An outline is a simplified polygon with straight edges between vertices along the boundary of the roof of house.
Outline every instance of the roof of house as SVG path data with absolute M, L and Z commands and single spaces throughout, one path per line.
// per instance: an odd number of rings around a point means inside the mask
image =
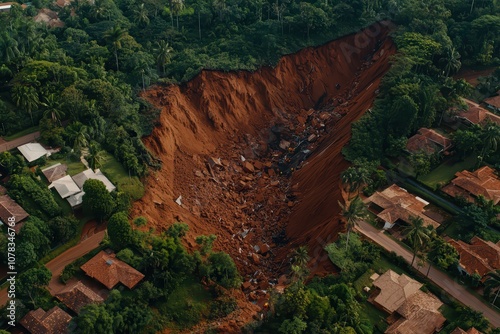
M 500 96 L 498 95 L 496 96 L 495 96 L 485 99 L 484 102 L 489 105 L 494 106 L 496 108 L 500 108 Z
M 407 150 L 412 153 L 423 152 L 430 154 L 444 150 L 448 149 L 451 145 L 451 140 L 447 137 L 439 133 L 432 129 L 424 128 L 418 129 L 418 133 L 408 139 L 406 147 Z
M 54 296 L 66 305 L 70 309 L 77 313 L 85 306 L 92 303 L 100 303 L 104 301 L 104 299 L 85 285 L 80 281 L 75 284 L 67 288 Z
M 466 170 L 456 173 L 454 179 L 447 185 L 440 190 L 453 197 L 461 196 L 474 203 L 474 197 L 481 195 L 497 204 L 500 202 L 500 178 L 496 175 L 494 170 L 487 166 L 485 166 L 473 172 L 471 172 Z
M 42 169 L 42 172 L 49 182 L 52 182 L 65 176 L 66 176 L 67 166 L 66 164 L 61 164 L 59 163 L 44 169 Z
M 404 189 L 394 184 L 381 192 L 377 192 L 365 200 L 366 203 L 372 202 L 384 210 L 376 215 L 381 219 L 392 224 L 396 222 L 398 219 L 409 223 L 410 216 L 417 216 L 423 219 L 426 226 L 431 225 L 436 228 L 440 225 L 438 222 L 424 214 L 425 210 L 424 209 L 429 203 L 420 198 L 409 193 Z
M 15 217 L 16 224 L 19 223 L 30 215 L 19 205 L 12 199 L 7 195 L 2 195 L 0 198 L 0 220 L 5 223 L 7 223 L 9 217 Z
M 17 148 L 29 163 L 36 160 L 48 154 L 48 152 L 43 146 L 38 143 L 27 143 L 29 144 L 22 145 L 18 147 Z
M 405 301 L 396 311 L 402 317 L 388 327 L 385 333 L 392 334 L 432 334 L 439 330 L 442 327 L 446 320 L 443 315 L 439 312 L 439 308 L 444 304 L 439 299 L 430 293 L 426 293 L 422 291 L 418 290 Z
M 91 179 L 96 179 L 102 181 L 106 187 L 106 189 L 110 192 L 111 192 L 116 189 L 116 188 L 106 176 L 98 169 L 94 172 L 92 169 L 88 169 L 78 174 L 73 176 L 73 179 L 80 189 L 82 189 L 84 184 L 86 180 Z
M 36 310 L 28 312 L 25 317 L 20 320 L 20 323 L 29 331 L 34 334 L 61 334 L 68 333 L 68 325 L 72 318 L 70 315 L 58 307 L 56 306 L 46 312 L 40 308 Z
M 34 18 L 35 23 L 36 22 L 42 22 L 46 24 L 48 26 L 52 28 L 57 27 L 62 27 L 64 26 L 64 22 L 62 22 L 59 18 L 57 13 L 47 8 L 42 8 Z
M 116 258 L 115 254 L 108 254 L 103 250 L 83 265 L 80 268 L 89 276 L 97 280 L 109 289 L 111 289 L 120 283 L 131 289 L 141 281 L 144 277 L 144 275 L 124 262 Z
M 447 241 L 459 252 L 460 258 L 460 265 L 470 274 L 477 273 L 482 277 L 492 271 L 500 268 L 500 245 L 484 240 L 478 237 L 473 237 L 470 244 L 468 244 L 460 240 L 455 240 L 451 239 Z
M 56 190 L 63 199 L 78 193 L 81 191 L 77 184 L 74 181 L 69 175 L 67 175 L 63 177 L 51 183 L 52 184 L 48 187 L 51 188 L 55 188 Z
M 403 274 L 401 276 L 392 270 L 388 270 L 373 282 L 374 286 L 380 289 L 380 293 L 375 297 L 374 301 L 385 309 L 392 313 L 398 309 L 407 301 L 409 297 L 416 293 L 422 286 L 422 284 Z
M 466 120 L 473 124 L 478 124 L 483 125 L 489 122 L 495 123 L 500 125 L 500 116 L 490 112 L 476 103 L 467 99 L 463 99 L 469 109 L 464 110 L 460 110 L 456 115 L 456 117 Z
M 83 195 L 86 193 L 82 191 L 80 192 L 75 194 L 66 198 L 66 199 L 72 208 L 78 206 L 83 203 Z

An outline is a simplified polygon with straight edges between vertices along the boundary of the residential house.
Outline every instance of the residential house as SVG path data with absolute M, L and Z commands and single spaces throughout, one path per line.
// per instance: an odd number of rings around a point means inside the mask
M 53 182 L 49 185 L 49 189 L 55 188 L 58 193 L 61 197 L 61 198 L 65 199 L 80 192 L 81 192 L 81 190 L 74 181 L 69 175 L 67 175 L 61 178 L 60 178 Z
M 58 163 L 54 165 L 41 170 L 44 175 L 49 182 L 51 183 L 65 176 L 66 176 L 67 169 L 67 165 Z
M 0 222 L 7 225 L 9 221 L 9 218 L 14 217 L 15 221 L 14 229 L 18 234 L 24 223 L 24 221 L 29 215 L 25 210 L 12 199 L 7 195 L 0 195 Z
M 385 223 L 384 229 L 390 229 L 398 223 L 409 224 L 410 222 L 410 217 L 414 216 L 422 218 L 426 226 L 430 225 L 436 228 L 441 224 L 437 221 L 438 217 L 426 208 L 429 203 L 422 199 L 407 192 L 408 191 L 394 184 L 380 192 L 375 193 L 364 201 L 368 206 L 369 210 L 376 214 L 378 218 Z
M 469 275 L 478 274 L 485 280 L 485 275 L 492 271 L 500 268 L 500 242 L 495 244 L 489 241 L 486 241 L 478 237 L 473 237 L 470 244 L 464 242 L 460 240 L 447 239 L 447 240 L 458 252 L 460 257 L 459 260 L 459 269 L 460 271 Z
M 50 9 L 46 8 L 43 8 L 38 11 L 38 14 L 34 17 L 34 21 L 39 23 L 43 23 L 47 25 L 47 26 L 51 28 L 58 27 L 64 27 L 64 22 L 59 19 L 58 14 L 54 11 Z
M 2 2 L 4 3 L 0 3 L 0 13 L 3 12 L 9 12 L 11 9 L 13 5 L 20 5 L 23 9 L 27 8 L 27 5 L 25 4 L 20 4 L 16 2 Z
M 500 95 L 497 95 L 486 99 L 483 101 L 487 106 L 489 108 L 493 110 L 493 111 L 500 112 Z
M 49 156 L 50 154 L 41 144 L 37 143 L 27 143 L 29 144 L 22 145 L 18 147 L 17 148 L 29 163 L 36 160 L 44 156 Z
M 57 306 L 56 306 L 46 312 L 42 308 L 28 312 L 20 321 L 21 325 L 32 334 L 64 334 L 69 333 L 68 326 L 72 318 L 69 314 L 64 311 Z
M 425 128 L 421 128 L 415 135 L 409 138 L 407 142 L 406 149 L 409 153 L 415 154 L 416 153 L 423 152 L 429 155 L 436 153 L 441 153 L 446 152 L 450 148 L 452 144 L 451 140 L 447 137 L 443 135 L 432 129 Z
M 495 174 L 495 170 L 487 166 L 485 166 L 473 172 L 471 172 L 466 170 L 456 173 L 454 179 L 440 190 L 452 197 L 462 197 L 470 202 L 474 202 L 477 197 L 481 195 L 488 200 L 492 200 L 497 205 L 500 201 L 500 178 Z
M 94 172 L 91 168 L 73 176 L 73 179 L 80 189 L 83 189 L 83 186 L 86 180 L 91 179 L 96 179 L 102 181 L 106 187 L 109 193 L 110 192 L 111 192 L 116 189 L 116 188 L 106 176 L 98 169 Z
M 111 290 L 119 283 L 121 283 L 130 289 L 134 288 L 145 276 L 141 273 L 121 260 L 117 259 L 115 254 L 102 251 L 97 254 L 97 255 L 81 266 L 81 268 L 89 277 L 93 278 Z
M 375 289 L 369 299 L 374 305 L 390 315 L 387 319 L 389 326 L 385 333 L 396 334 L 432 334 L 440 330 L 446 320 L 438 310 L 443 304 L 438 298 L 431 294 L 421 291 L 422 284 L 412 279 L 404 274 L 400 275 L 390 269 L 373 281 L 373 285 Z
M 477 104 L 467 99 L 463 99 L 467 106 L 467 110 L 461 110 L 456 113 L 455 118 L 459 120 L 466 125 L 470 125 L 475 124 L 483 126 L 489 122 L 491 122 L 500 125 L 500 116 L 497 115 L 488 111 Z
M 102 297 L 80 281 L 73 285 L 68 287 L 59 293 L 54 296 L 66 305 L 70 309 L 76 313 L 80 313 L 81 309 L 87 305 L 93 303 L 101 303 L 105 300 Z

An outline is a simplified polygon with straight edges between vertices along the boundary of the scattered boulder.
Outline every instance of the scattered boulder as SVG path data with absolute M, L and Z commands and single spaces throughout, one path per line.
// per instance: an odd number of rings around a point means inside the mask
M 315 142 L 317 140 L 317 136 L 315 134 L 311 134 L 308 138 L 308 141 L 311 142 Z
M 281 140 L 279 146 L 281 149 L 286 150 L 290 147 L 291 143 L 290 142 L 285 140 Z
M 181 195 L 174 201 L 180 206 L 182 206 L 182 195 Z
M 252 259 L 255 264 L 258 265 L 260 264 L 260 259 L 258 254 L 254 253 L 252 253 Z
M 253 165 L 250 162 L 246 161 L 245 161 L 242 166 L 244 171 L 247 173 L 254 173 L 255 169 Z

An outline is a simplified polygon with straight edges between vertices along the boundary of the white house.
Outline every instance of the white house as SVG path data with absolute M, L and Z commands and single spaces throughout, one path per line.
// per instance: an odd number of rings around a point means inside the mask
M 50 154 L 43 146 L 38 143 L 27 143 L 29 144 L 22 145 L 18 147 L 17 148 L 29 163 L 36 160 L 44 156 L 50 156 Z
M 66 175 L 66 176 L 59 179 L 53 182 L 49 185 L 49 189 L 54 188 L 55 188 L 59 195 L 64 199 L 81 192 L 81 190 L 74 181 L 69 175 Z

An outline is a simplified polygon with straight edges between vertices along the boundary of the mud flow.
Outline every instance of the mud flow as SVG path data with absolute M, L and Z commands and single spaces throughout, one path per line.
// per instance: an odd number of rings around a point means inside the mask
M 245 280 L 244 288 L 251 300 L 258 300 L 270 285 L 277 284 L 280 276 L 289 271 L 289 254 L 298 245 L 307 245 L 311 256 L 310 268 L 315 274 L 332 270 L 322 249 L 327 242 L 334 240 L 343 227 L 339 222 L 339 209 L 337 201 L 341 199 L 339 175 L 348 165 L 341 155 L 341 149 L 349 141 L 351 124 L 370 108 L 377 93 L 381 78 L 388 69 L 390 56 L 394 54 L 395 46 L 388 36 L 390 28 L 383 21 L 357 33 L 314 48 L 308 48 L 282 58 L 275 68 L 264 67 L 254 72 L 241 71 L 235 72 L 205 71 L 186 84 L 164 87 L 156 86 L 145 92 L 142 96 L 162 110 L 158 127 L 143 142 L 162 162 L 162 169 L 148 176 L 146 195 L 134 205 L 133 214 L 148 217 L 149 226 L 160 232 L 176 221 L 183 221 L 190 225 L 187 248 L 195 247 L 194 237 L 203 234 L 216 234 L 215 250 L 226 251 L 232 256 Z

